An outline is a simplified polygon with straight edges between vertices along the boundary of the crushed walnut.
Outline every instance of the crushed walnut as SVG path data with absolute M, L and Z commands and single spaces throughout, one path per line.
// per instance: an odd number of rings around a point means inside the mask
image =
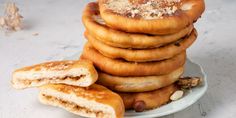
M 19 10 L 15 3 L 7 3 L 5 8 L 5 12 L 4 16 L 1 16 L 0 19 L 0 28 L 2 28 L 10 31 L 14 31 L 21 30 L 22 28 L 22 21 L 23 17 L 20 15 Z
M 182 89 L 188 89 L 201 85 L 203 81 L 203 79 L 199 77 L 182 77 L 182 79 L 181 77 L 177 83 L 177 86 L 178 84 L 181 88 Z
M 174 14 L 178 9 L 181 2 L 181 0 L 142 0 L 142 2 L 133 0 L 134 1 L 126 0 L 108 0 L 105 5 L 106 8 L 111 10 L 116 13 L 122 15 L 132 18 L 136 18 L 153 19 L 159 19 L 164 17 L 162 16 L 170 16 Z

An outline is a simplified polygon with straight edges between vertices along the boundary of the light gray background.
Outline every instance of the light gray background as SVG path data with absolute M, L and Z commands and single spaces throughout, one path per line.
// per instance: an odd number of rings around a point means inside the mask
M 24 16 L 24 21 L 25 29 L 21 31 L 13 33 L 5 33 L 0 30 L 0 118 L 60 118 L 66 117 L 69 118 L 76 118 L 76 116 L 58 108 L 44 106 L 39 103 L 37 99 L 38 89 L 27 89 L 23 91 L 19 91 L 15 90 L 10 86 L 11 74 L 14 69 L 24 66 L 51 60 L 60 60 L 82 50 L 83 43 L 86 41 L 83 36 L 84 28 L 81 21 L 81 15 L 84 7 L 90 0 L 15 0 L 20 9 L 20 13 Z M 198 39 L 188 51 L 188 57 L 203 66 L 208 75 L 209 88 L 206 94 L 196 103 L 190 107 L 180 112 L 164 117 L 165 118 L 199 118 L 203 117 L 210 118 L 236 118 L 236 68 L 235 64 L 236 54 L 236 1 L 234 0 L 206 0 L 206 10 L 203 16 L 195 25 L 199 33 Z M 0 14 L 3 15 L 3 5 L 8 0 L 0 0 Z M 38 36 L 33 36 L 34 33 L 38 33 Z

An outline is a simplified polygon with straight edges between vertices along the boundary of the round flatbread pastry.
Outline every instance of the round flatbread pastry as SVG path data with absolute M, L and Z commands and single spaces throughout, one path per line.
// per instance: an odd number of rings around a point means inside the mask
M 191 33 L 193 26 L 192 24 L 182 29 L 176 33 L 167 35 L 151 35 L 134 33 L 130 33 L 112 29 L 107 26 L 106 27 L 105 21 L 101 18 L 98 6 L 99 5 L 95 2 L 90 2 L 86 7 L 83 13 L 83 18 L 82 16 L 83 23 L 86 28 L 87 32 L 93 36 L 93 37 L 102 42 L 106 44 L 114 47 L 127 48 L 139 49 L 150 48 L 159 47 L 172 42 L 176 41 L 185 36 Z
M 109 27 L 120 30 L 128 32 L 142 33 L 155 34 L 168 34 L 175 33 L 179 31 L 190 24 L 191 24 L 199 18 L 205 9 L 204 0 L 99 0 L 99 8 L 101 16 Z
M 138 112 L 140 112 L 142 111 L 156 108 L 169 102 L 170 102 L 170 97 L 174 92 L 178 90 L 178 87 L 174 84 L 172 84 L 166 87 L 163 87 L 163 88 L 152 91 L 136 93 L 118 93 L 121 97 L 123 100 L 125 107 L 125 109 L 133 109 Z
M 99 77 L 97 83 L 101 85 L 105 86 L 112 90 L 119 92 L 142 92 L 155 90 L 169 85 L 172 84 L 177 81 L 184 71 L 184 68 L 182 67 L 168 74 L 164 75 L 156 76 L 151 76 L 133 77 L 122 77 L 110 75 L 106 73 L 102 72 L 99 72 Z
M 179 54 L 184 51 L 189 47 L 190 47 L 197 37 L 197 33 L 195 29 L 194 29 L 190 35 L 184 38 L 172 43 L 166 45 L 161 47 L 149 49 L 126 49 L 113 47 L 105 44 L 96 39 L 86 32 L 85 31 L 85 36 L 93 47 L 98 50 L 101 54 L 110 58 L 117 59 L 121 58 L 128 61 L 142 62 L 155 61 L 160 61 L 162 60 L 171 58 L 178 54 Z
M 186 58 L 186 53 L 185 51 L 177 55 L 172 58 L 161 61 L 149 62 L 139 62 L 141 63 L 133 62 L 128 62 L 123 60 L 117 59 L 113 59 L 106 57 L 101 54 L 88 43 L 86 43 L 84 47 L 83 54 L 82 52 L 81 58 L 83 59 L 87 59 L 92 61 L 97 69 L 98 69 L 109 74 L 119 76 L 145 76 L 160 75 L 167 74 L 183 66 L 185 62 Z

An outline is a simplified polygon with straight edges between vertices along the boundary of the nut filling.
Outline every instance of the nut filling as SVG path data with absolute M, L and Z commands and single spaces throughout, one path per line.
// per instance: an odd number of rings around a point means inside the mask
M 81 75 L 77 77 L 69 77 L 69 76 L 62 78 L 45 78 L 34 80 L 29 80 L 25 79 L 19 80 L 18 81 L 26 85 L 31 85 L 33 83 L 38 83 L 44 81 L 53 81 L 57 82 L 59 80 L 65 80 L 78 81 L 80 79 L 85 77 L 87 75 Z
M 75 111 L 84 111 L 88 114 L 95 114 L 97 118 L 98 117 L 104 117 L 105 115 L 109 115 L 107 114 L 106 114 L 102 111 L 97 111 L 93 110 L 95 111 L 90 110 L 85 107 L 80 106 L 72 102 L 69 102 L 55 97 L 43 94 L 41 95 L 45 97 L 45 99 L 48 99 L 46 100 L 51 101 L 59 103 L 66 108 L 69 108 Z

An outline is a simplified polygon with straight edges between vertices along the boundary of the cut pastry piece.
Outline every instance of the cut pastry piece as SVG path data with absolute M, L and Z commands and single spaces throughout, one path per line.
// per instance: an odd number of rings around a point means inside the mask
M 19 69 L 13 72 L 13 76 L 12 83 L 14 88 L 19 89 L 23 89 L 23 88 L 40 86 L 42 85 L 52 83 L 60 83 L 78 86 L 86 87 L 92 85 L 97 80 L 98 76 L 97 72 L 94 67 L 91 61 L 81 60 L 77 60 L 71 61 L 73 60 L 68 60 L 66 61 L 55 61 L 43 63 Z
M 185 62 L 186 58 L 186 53 L 185 51 L 169 59 L 163 60 L 164 61 L 144 62 L 139 62 L 141 63 L 133 62 L 129 62 L 122 60 L 117 59 L 113 59 L 106 57 L 101 54 L 95 49 L 90 45 L 92 44 L 87 43 L 84 47 L 83 54 L 82 52 L 81 58 L 89 60 L 93 62 L 95 66 L 96 67 L 102 71 L 112 75 L 121 76 L 147 76 L 158 75 L 167 74 L 183 66 Z
M 68 111 L 78 115 L 86 117 L 107 118 L 119 118 L 123 117 L 124 113 L 124 106 L 123 102 L 121 98 L 118 94 L 114 93 L 108 89 L 100 85 L 98 85 L 94 84 L 89 87 L 86 88 L 67 85 L 57 84 L 48 84 L 50 85 L 45 85 L 40 87 L 40 91 L 39 98 L 40 102 L 44 104 L 49 105 L 60 107 Z
M 182 29 L 188 25 L 193 23 L 203 12 L 205 7 L 203 0 L 99 0 L 99 9 L 102 17 L 105 21 L 107 25 L 115 29 L 122 30 L 128 32 L 142 33 L 155 34 L 168 34 L 175 33 Z
M 174 84 L 172 84 L 168 86 L 163 88 L 152 91 L 136 93 L 117 93 L 122 97 L 125 107 L 125 109 L 133 109 L 138 112 L 142 112 L 142 111 L 156 108 L 169 102 L 170 100 L 170 96 L 179 88 Z
M 97 83 L 105 86 L 115 91 L 122 92 L 142 92 L 155 90 L 169 85 L 172 84 L 177 81 L 184 71 L 184 68 L 182 67 L 170 73 L 165 75 L 155 76 L 151 76 L 133 77 L 124 77 L 114 76 L 107 74 L 103 72 L 99 72 L 99 77 Z
M 120 58 L 128 61 L 143 62 L 154 61 L 158 61 L 171 58 L 178 54 L 179 54 L 184 51 L 190 46 L 191 46 L 194 41 L 195 41 L 197 37 L 197 33 L 195 29 L 194 29 L 190 36 L 186 36 L 186 37 L 170 44 L 165 45 L 161 47 L 149 49 L 126 49 L 113 47 L 105 44 L 96 39 L 89 34 L 85 32 L 85 37 L 89 40 L 90 44 L 102 54 L 110 58 L 117 59 L 115 58 L 120 59 Z
M 90 34 L 95 38 L 100 41 L 106 44 L 114 47 L 127 48 L 141 49 L 159 47 L 172 42 L 176 41 L 181 38 L 187 35 L 192 32 L 193 26 L 194 25 L 190 25 L 173 34 L 165 35 L 159 36 L 161 35 L 151 35 L 134 33 L 130 33 L 112 29 L 107 26 L 106 27 L 105 21 L 101 18 L 98 6 L 99 5 L 95 2 L 90 2 L 86 7 L 83 13 L 83 15 L 82 19 L 87 31 Z

